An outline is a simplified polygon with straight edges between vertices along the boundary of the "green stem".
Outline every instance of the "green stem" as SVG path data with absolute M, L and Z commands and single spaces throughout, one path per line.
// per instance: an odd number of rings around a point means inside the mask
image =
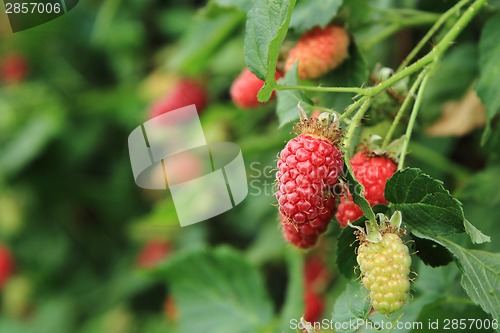
M 399 162 L 398 169 L 399 171 L 403 168 L 406 155 L 411 136 L 417 115 L 420 108 L 424 93 L 428 80 L 430 76 L 428 70 L 424 68 L 423 74 L 424 76 L 417 95 L 410 118 L 408 126 L 405 135 L 402 151 Z
M 450 30 L 436 46 L 436 47 L 423 57 L 411 65 L 399 71 L 394 75 L 383 81 L 377 86 L 370 88 L 364 88 L 368 91 L 364 95 L 370 96 L 374 96 L 387 89 L 400 80 L 418 71 L 431 62 L 436 62 L 449 47 L 453 41 L 472 19 L 487 1 L 488 0 L 476 0 L 465 12 Z
M 339 122 L 342 121 L 353 113 L 360 105 L 366 101 L 366 97 L 364 97 L 355 102 L 348 107 L 343 114 L 341 114 L 339 118 Z
M 441 56 L 453 42 L 453 41 L 468 24 L 479 11 L 487 2 L 487 0 L 476 0 L 464 13 L 457 21 L 447 34 L 443 38 L 438 44 L 435 48 L 438 56 Z
M 363 101 L 361 106 L 355 115 L 351 120 L 351 122 L 348 127 L 343 141 L 344 153 L 344 161 L 349 173 L 350 173 L 356 182 L 350 161 L 350 152 L 355 130 L 358 128 L 361 121 L 364 115 L 370 106 L 372 102 L 373 98 L 362 98 L 359 102 Z M 378 226 L 375 219 L 375 215 L 372 210 L 371 214 L 366 214 L 370 221 L 370 223 L 367 222 L 367 228 L 368 236 L 372 236 L 375 235 L 375 237 L 370 237 L 371 240 L 376 242 L 377 240 L 376 235 L 379 235 L 378 230 Z M 360 196 L 364 196 L 362 192 Z
M 420 41 L 417 45 L 404 60 L 399 67 L 397 71 L 398 71 L 407 66 L 408 64 L 418 53 L 436 32 L 450 17 L 458 12 L 466 3 L 470 2 L 470 0 L 462 0 L 454 6 L 444 13 L 440 17 L 426 34 Z
M 362 99 L 355 103 L 363 101 L 363 103 L 356 114 L 352 119 L 347 129 L 344 137 L 343 144 L 345 151 L 348 152 L 351 147 L 351 143 L 356 129 L 359 125 L 365 113 L 368 109 L 372 101 L 371 97 L 367 99 Z M 345 163 L 348 164 L 349 162 L 349 155 L 347 152 L 344 157 Z
M 410 104 L 413 98 L 417 88 L 419 87 L 422 81 L 424 72 L 421 73 L 411 87 L 403 103 L 397 113 L 394 120 L 391 125 L 386 135 L 382 144 L 382 149 L 386 147 L 389 143 L 394 133 L 396 128 L 400 121 L 404 113 Z
M 300 90 L 307 91 L 330 92 L 353 93 L 365 95 L 366 93 L 366 89 L 357 87 L 331 87 L 313 86 L 291 85 L 282 85 L 280 84 L 275 87 L 276 90 Z

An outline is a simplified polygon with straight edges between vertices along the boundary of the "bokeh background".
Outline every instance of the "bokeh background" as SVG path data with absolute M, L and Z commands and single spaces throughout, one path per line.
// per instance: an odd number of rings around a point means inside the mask
M 276 155 L 290 136 L 290 124 L 278 129 L 275 100 L 251 110 L 242 110 L 231 102 L 229 91 L 232 82 L 245 66 L 243 48 L 245 13 L 239 9 L 224 5 L 225 1 L 200 1 L 108 0 L 104 1 L 82 1 L 66 15 L 41 26 L 0 38 L 0 244 L 13 258 L 13 272 L 0 289 L 0 333 L 74 333 L 176 332 L 177 310 L 165 280 L 150 271 L 183 252 L 223 245 L 239 250 L 248 261 L 260 269 L 275 309 L 280 309 L 285 299 L 288 276 L 285 257 L 286 247 L 279 230 L 273 193 L 274 170 Z M 185 78 L 193 79 L 205 88 L 208 99 L 200 115 L 208 141 L 230 141 L 240 145 L 247 166 L 249 197 L 235 209 L 203 223 L 180 229 L 169 191 L 147 191 L 135 186 L 131 170 L 127 145 L 128 133 L 148 119 L 154 105 L 172 91 Z M 451 134 L 438 127 L 434 136 L 424 131 L 438 118 L 445 103 L 460 101 L 477 72 L 477 65 L 459 63 L 465 53 L 474 59 L 478 36 L 474 26 L 461 37 L 461 45 L 451 51 L 432 80 L 408 164 L 420 167 L 427 173 L 444 181 L 446 186 L 462 199 L 468 220 L 498 241 L 500 213 L 496 191 L 498 168 L 475 177 L 478 172 L 499 162 L 500 135 L 496 131 L 486 146 L 477 149 L 482 134 L 481 123 Z M 428 28 L 426 24 L 392 34 L 375 45 L 367 36 L 383 29 L 382 25 L 357 34 L 360 49 L 370 70 L 379 62 L 394 68 Z M 328 304 L 332 304 L 346 282 L 336 271 L 334 245 L 338 227 L 333 223 L 326 238 L 314 252 L 324 259 L 330 272 Z M 450 1 L 403 1 L 379 1 L 379 6 L 409 6 L 437 13 L 450 6 Z M 448 314 L 472 313 L 478 318 L 487 317 L 476 305 L 464 304 L 448 309 Z M 370 133 L 383 132 L 387 125 L 382 114 L 380 122 L 375 116 L 366 125 Z M 457 279 L 458 270 L 447 266 L 439 274 Z M 459 82 L 452 80 L 458 67 L 464 80 Z M 449 291 L 453 295 L 464 295 L 459 287 Z M 495 241 L 482 247 L 495 251 Z M 329 316 L 331 305 L 324 313 Z

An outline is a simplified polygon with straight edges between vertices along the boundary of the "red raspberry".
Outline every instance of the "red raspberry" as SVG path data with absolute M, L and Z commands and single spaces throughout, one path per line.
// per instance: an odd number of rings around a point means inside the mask
M 320 320 L 325 308 L 325 302 L 323 298 L 319 295 L 315 293 L 310 291 L 306 291 L 304 295 L 305 306 L 304 315 L 304 319 L 309 322 L 316 322 Z
M 347 58 L 349 45 L 349 36 L 344 28 L 332 25 L 324 28 L 316 27 L 305 33 L 299 40 L 294 48 L 290 52 L 286 61 L 285 68 L 287 72 L 294 64 L 298 59 L 299 63 L 298 71 L 300 79 L 314 79 L 322 76 L 331 70 L 336 68 Z
M 197 81 L 184 78 L 179 81 L 168 94 L 153 103 L 150 109 L 149 116 L 150 119 L 173 110 L 194 104 L 195 104 L 198 112 L 201 112 L 207 105 L 208 96 L 204 86 Z
M 317 293 L 321 293 L 325 288 L 329 281 L 331 277 L 329 270 L 325 263 L 320 257 L 315 256 L 307 258 L 304 267 L 304 281 L 306 290 L 310 290 Z
M 298 225 L 314 220 L 320 213 L 322 206 L 321 200 L 325 192 L 335 185 L 342 170 L 343 162 L 340 150 L 327 140 L 306 134 L 302 134 L 289 141 L 281 152 L 278 167 L 277 178 L 279 186 L 276 196 L 278 200 L 280 212 L 294 223 Z
M 23 81 L 27 75 L 28 71 L 28 65 L 27 61 L 23 55 L 12 53 L 3 58 L 0 65 L 0 78 L 5 82 L 9 84 L 14 83 L 19 83 Z
M 170 296 L 170 295 L 166 297 L 164 305 L 164 311 L 166 318 L 173 321 L 177 319 L 178 317 L 178 311 L 176 307 L 175 302 L 172 296 Z
M 14 269 L 14 262 L 11 254 L 8 248 L 0 244 L 0 289 L 4 286 L 7 281 L 12 274 Z
M 264 85 L 265 82 L 260 79 L 247 68 L 245 68 L 234 81 L 230 89 L 230 94 L 233 102 L 239 107 L 245 109 L 259 107 L 262 103 L 257 100 L 257 95 L 260 90 Z M 281 72 L 276 72 L 275 76 L 276 80 L 277 80 L 283 76 Z M 271 97 L 275 95 L 274 91 Z
M 170 254 L 171 250 L 171 245 L 169 242 L 161 240 L 155 240 L 149 242 L 144 246 L 139 255 L 137 259 L 137 266 L 143 268 L 150 268 L 154 267 Z
M 364 187 L 364 195 L 371 206 L 379 204 L 386 204 L 387 202 L 384 196 L 385 186 L 388 179 L 397 171 L 397 167 L 393 160 L 389 158 L 381 156 L 374 156 L 370 153 L 366 151 L 360 151 L 354 155 L 351 160 L 351 164 L 355 177 Z M 352 200 L 352 196 L 348 192 L 348 198 L 341 197 L 336 217 L 342 227 L 346 226 L 348 222 L 352 222 L 364 215 L 361 210 Z
M 335 196 L 329 195 L 322 202 L 320 211 L 317 217 L 307 223 L 298 225 L 281 213 L 280 214 L 280 218 L 283 228 L 283 234 L 285 239 L 292 244 L 300 248 L 306 249 L 314 246 L 317 242 L 320 235 L 326 231 L 329 223 L 335 211 Z
M 326 125 L 316 118 L 304 120 L 296 126 L 295 130 L 302 133 L 288 142 L 279 155 L 277 175 L 278 189 L 276 195 L 278 201 L 280 216 L 284 229 L 285 239 L 298 247 L 305 248 L 313 246 L 319 237 L 326 229 L 335 209 L 335 199 L 329 190 L 338 183 L 338 176 L 342 173 L 343 162 L 341 153 L 336 145 L 339 135 L 337 126 Z

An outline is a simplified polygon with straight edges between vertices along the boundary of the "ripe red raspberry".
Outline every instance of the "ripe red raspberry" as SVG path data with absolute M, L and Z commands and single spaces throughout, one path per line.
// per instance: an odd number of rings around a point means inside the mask
M 264 85 L 265 82 L 260 79 L 247 68 L 245 68 L 234 81 L 230 89 L 230 94 L 233 102 L 239 107 L 245 109 L 259 107 L 262 103 L 257 100 L 257 95 L 260 90 Z M 276 80 L 277 80 L 283 76 L 280 72 L 276 72 L 275 76 Z M 274 91 L 271 97 L 275 95 Z
M 21 54 L 12 53 L 3 58 L 0 64 L 0 77 L 4 82 L 9 84 L 22 82 L 26 78 L 28 71 L 28 65 L 27 61 L 24 56 L 20 55 Z
M 316 293 L 322 293 L 326 287 L 328 283 L 331 278 L 331 274 L 328 268 L 325 263 L 321 258 L 317 256 L 313 256 L 306 259 L 304 267 L 304 277 L 305 289 L 310 290 Z
M 200 112 L 207 106 L 208 95 L 204 86 L 200 82 L 190 79 L 183 78 L 179 81 L 167 95 L 154 102 L 150 108 L 149 117 L 150 119 L 173 110 L 194 104 L 195 104 L 198 112 Z
M 295 131 L 302 133 L 289 141 L 281 152 L 278 162 L 277 180 L 278 188 L 276 195 L 278 202 L 281 221 L 284 226 L 284 235 L 287 240 L 298 247 L 305 248 L 313 246 L 321 233 L 325 231 L 334 212 L 335 204 L 335 199 L 329 190 L 336 185 L 343 166 L 342 154 L 336 145 L 339 137 L 339 130 L 337 126 L 315 118 L 302 120 L 296 127 Z
M 325 308 L 325 302 L 322 296 L 310 291 L 306 291 L 304 295 L 305 306 L 304 313 L 304 319 L 309 322 L 316 322 L 320 320 Z
M 151 268 L 155 266 L 159 263 L 170 254 L 171 250 L 171 245 L 169 242 L 161 240 L 155 240 L 147 243 L 142 249 L 137 259 L 137 266 L 143 268 Z
M 14 269 L 14 262 L 11 254 L 8 248 L 0 244 L 0 289 L 3 287 L 12 274 Z
M 283 228 L 283 234 L 285 239 L 292 244 L 300 248 L 306 249 L 314 246 L 317 242 L 320 235 L 326 231 L 329 223 L 335 211 L 335 196 L 329 195 L 322 200 L 321 208 L 317 217 L 307 223 L 305 223 L 298 225 L 281 213 L 280 214 L 280 218 Z
M 380 156 L 376 156 L 364 150 L 355 154 L 351 160 L 351 165 L 356 178 L 364 187 L 364 195 L 371 206 L 379 204 L 386 204 L 387 202 L 384 196 L 385 186 L 388 179 L 397 171 L 397 167 L 393 160 L 387 157 Z M 342 227 L 346 226 L 348 222 L 352 222 L 364 215 L 361 210 L 352 200 L 352 196 L 348 192 L 348 198 L 341 196 L 336 217 Z
M 332 25 L 324 28 L 316 27 L 305 33 L 299 40 L 294 48 L 290 52 L 286 61 L 285 67 L 285 71 L 289 70 L 298 59 L 299 62 L 298 69 L 299 79 L 313 79 L 321 77 L 329 71 L 338 67 L 347 57 L 350 40 L 348 35 L 345 29 L 338 26 Z

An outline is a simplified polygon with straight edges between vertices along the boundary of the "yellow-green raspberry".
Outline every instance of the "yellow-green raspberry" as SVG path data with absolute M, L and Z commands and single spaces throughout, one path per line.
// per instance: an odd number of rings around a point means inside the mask
M 380 242 L 374 243 L 364 240 L 358 249 L 357 259 L 361 272 L 363 285 L 368 289 L 372 307 L 377 311 L 385 315 L 389 315 L 398 310 L 405 304 L 408 298 L 410 286 L 409 278 L 411 259 L 408 248 L 402 241 L 399 235 L 394 233 L 385 233 Z

